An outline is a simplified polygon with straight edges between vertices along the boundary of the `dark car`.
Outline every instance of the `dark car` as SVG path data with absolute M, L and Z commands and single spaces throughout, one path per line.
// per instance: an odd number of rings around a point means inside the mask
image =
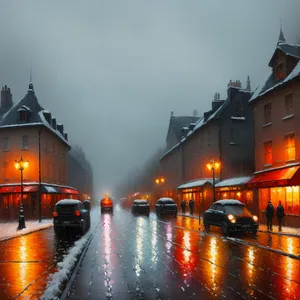
M 100 205 L 101 209 L 101 213 L 105 212 L 103 211 L 113 212 L 113 202 L 111 198 L 110 197 L 106 197 L 102 199 L 101 198 Z
M 157 202 L 155 207 L 156 209 L 156 213 L 158 216 L 170 214 L 175 216 L 176 218 L 177 214 L 177 205 L 172 198 L 160 198 Z
M 256 235 L 258 228 L 258 220 L 257 216 L 251 214 L 247 209 L 244 204 L 237 200 L 220 200 L 212 204 L 210 208 L 204 213 L 204 225 L 206 230 L 209 230 L 210 225 L 221 227 L 223 233 L 226 235 L 230 234 L 234 232 L 251 232 Z
M 90 227 L 90 204 L 87 200 L 83 203 L 78 200 L 69 199 L 65 199 L 57 202 L 55 206 L 55 209 L 53 213 L 53 218 L 54 230 L 57 235 L 63 233 L 66 229 L 70 229 L 75 230 L 80 232 L 80 234 L 84 234 Z
M 142 199 L 140 200 L 134 200 L 133 204 L 132 205 L 131 210 L 133 214 L 139 214 L 137 213 L 144 214 L 145 214 L 149 216 L 150 212 L 150 207 L 147 201 Z

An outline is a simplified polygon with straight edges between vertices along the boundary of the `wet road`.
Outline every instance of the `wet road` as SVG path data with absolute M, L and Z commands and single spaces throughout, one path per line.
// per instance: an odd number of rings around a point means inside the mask
M 251 236 L 241 236 L 237 237 L 243 244 L 224 238 L 216 228 L 207 233 L 199 230 L 198 220 L 185 217 L 157 219 L 155 215 L 135 217 L 128 212 L 116 207 L 114 215 L 106 214 L 99 216 L 101 226 L 94 236 L 72 286 L 70 300 L 85 299 L 225 299 L 300 299 L 300 260 L 295 259 L 257 247 L 255 244 L 274 248 L 299 255 L 300 239 L 259 233 L 256 239 Z
M 56 267 L 58 262 L 62 261 L 63 255 L 67 253 L 69 249 L 79 237 L 74 236 L 62 239 L 57 239 L 53 232 L 53 228 L 49 228 L 44 230 L 9 240 L 0 242 L 0 300 L 11 299 L 39 299 L 45 288 L 50 274 L 56 271 Z

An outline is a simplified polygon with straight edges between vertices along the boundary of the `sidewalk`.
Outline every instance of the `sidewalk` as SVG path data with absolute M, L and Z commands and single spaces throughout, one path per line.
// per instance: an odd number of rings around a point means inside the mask
M 259 227 L 259 232 L 274 234 L 281 235 L 289 236 L 298 237 L 300 238 L 300 228 L 296 228 L 283 226 L 282 229 L 282 231 L 278 231 L 278 226 L 273 226 L 273 230 L 272 232 L 268 232 L 266 224 L 260 224 Z M 184 214 L 180 213 L 178 213 L 178 215 L 192 218 L 199 219 L 199 216 L 194 214 L 192 215 L 188 213 Z M 201 219 L 202 221 L 202 216 Z
M 38 221 L 25 221 L 26 228 L 21 230 L 17 230 L 18 226 L 18 222 L 10 222 L 0 223 L 0 241 L 7 240 L 16 237 L 31 233 L 37 231 L 53 226 L 53 220 L 51 219 L 47 219 L 42 221 L 40 224 Z

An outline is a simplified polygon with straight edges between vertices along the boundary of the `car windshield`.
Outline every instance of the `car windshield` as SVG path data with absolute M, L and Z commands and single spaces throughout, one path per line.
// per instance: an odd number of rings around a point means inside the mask
M 162 201 L 162 204 L 174 204 L 174 201 L 170 200 L 166 200 Z
M 236 216 L 242 216 L 240 215 L 247 216 L 251 216 L 251 215 L 248 210 L 247 210 L 245 206 L 241 205 L 225 205 L 224 208 L 226 214 L 232 214 Z

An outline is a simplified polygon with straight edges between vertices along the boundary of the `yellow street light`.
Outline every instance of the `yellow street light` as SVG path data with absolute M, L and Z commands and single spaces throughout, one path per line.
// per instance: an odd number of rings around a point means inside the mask
M 161 183 L 164 183 L 166 181 L 164 180 L 166 179 L 162 178 L 160 179 Z
M 216 201 L 215 188 L 215 171 L 219 169 L 221 164 L 219 163 L 221 162 L 215 161 L 213 159 L 208 163 L 206 165 L 208 170 L 213 172 L 213 198 L 214 202 Z
M 159 184 L 159 179 L 156 179 L 155 182 L 157 184 Z

